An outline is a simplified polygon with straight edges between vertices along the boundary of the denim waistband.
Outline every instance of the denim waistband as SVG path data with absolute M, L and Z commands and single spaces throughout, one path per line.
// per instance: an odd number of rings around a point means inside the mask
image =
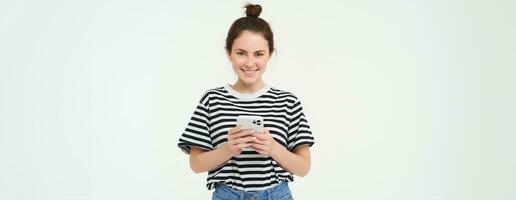
M 270 188 L 264 190 L 256 191 L 243 191 L 232 188 L 222 183 L 216 183 L 215 188 L 216 192 L 218 192 L 228 196 L 227 198 L 230 199 L 274 199 L 270 197 L 272 197 L 280 195 L 281 196 L 286 195 L 290 195 L 290 188 L 289 190 L 287 181 L 281 181 L 280 183 Z

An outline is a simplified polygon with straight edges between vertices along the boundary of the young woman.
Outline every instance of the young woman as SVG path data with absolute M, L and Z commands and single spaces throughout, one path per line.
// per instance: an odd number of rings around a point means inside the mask
M 246 7 L 246 17 L 239 18 L 230 27 L 226 41 L 226 48 L 228 57 L 232 64 L 233 69 L 238 76 L 236 83 L 208 90 L 204 93 L 191 119 L 179 140 L 178 146 L 190 156 L 190 167 L 195 173 L 208 172 L 207 185 L 208 190 L 215 189 L 212 199 L 292 199 L 292 195 L 288 187 L 288 182 L 293 181 L 293 175 L 304 176 L 309 173 L 311 160 L 309 147 L 314 144 L 314 139 L 298 98 L 291 93 L 267 85 L 262 79 L 274 47 L 273 34 L 268 23 L 259 17 L 261 6 L 249 4 Z M 236 127 L 236 120 L 238 115 L 251 115 L 263 117 L 265 127 L 262 134 Z

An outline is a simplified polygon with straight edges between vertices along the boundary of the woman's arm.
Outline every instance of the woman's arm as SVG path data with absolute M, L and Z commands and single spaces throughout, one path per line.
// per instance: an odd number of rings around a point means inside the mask
M 209 151 L 193 147 L 191 148 L 190 153 L 190 167 L 195 173 L 199 173 L 213 170 L 219 167 L 232 157 L 240 154 L 243 148 L 250 146 L 250 142 L 255 139 L 251 137 L 253 133 L 248 130 L 243 130 L 237 127 L 228 130 L 228 142 L 217 148 L 213 150 Z
M 274 139 L 274 146 L 271 152 L 271 157 L 280 165 L 286 170 L 298 176 L 303 177 L 307 175 L 310 170 L 311 164 L 311 159 L 309 147 L 308 145 L 304 145 L 297 148 L 292 152 L 289 151 L 284 147 L 278 143 Z
M 209 151 L 193 147 L 191 148 L 190 153 L 190 168 L 196 173 L 200 173 L 208 171 L 215 169 L 228 160 L 232 157 L 232 155 L 228 147 L 227 143 L 219 148 Z
M 292 152 L 289 151 L 275 140 L 273 138 L 268 130 L 265 128 L 263 133 L 255 133 L 256 140 L 254 142 L 251 146 L 254 150 L 261 154 L 261 155 L 270 156 L 280 165 L 286 170 L 294 174 L 302 177 L 307 175 L 310 170 L 311 162 L 310 150 L 308 145 L 303 145 L 298 147 Z

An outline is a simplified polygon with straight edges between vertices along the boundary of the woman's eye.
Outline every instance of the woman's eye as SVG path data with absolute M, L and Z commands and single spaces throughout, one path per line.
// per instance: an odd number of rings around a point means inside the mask
M 237 52 L 236 54 L 240 56 L 244 55 L 244 53 L 242 52 Z
M 254 54 L 258 57 L 260 57 L 264 55 L 261 53 L 256 53 L 258 54 Z

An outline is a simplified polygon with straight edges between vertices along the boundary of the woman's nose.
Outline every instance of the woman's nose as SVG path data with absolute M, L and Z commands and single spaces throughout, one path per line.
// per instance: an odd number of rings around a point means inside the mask
M 256 60 L 256 59 L 251 56 L 247 58 L 246 62 L 246 66 L 253 67 L 254 67 Z

